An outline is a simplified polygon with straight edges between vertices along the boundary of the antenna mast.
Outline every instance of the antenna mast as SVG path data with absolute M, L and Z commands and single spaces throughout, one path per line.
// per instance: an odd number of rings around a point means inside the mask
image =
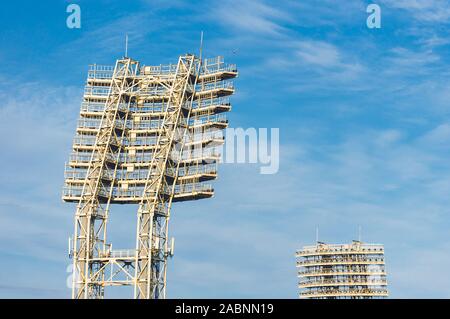
M 200 61 L 202 61 L 203 44 L 203 31 L 201 31 L 200 45 L 199 54 Z
M 316 226 L 316 243 L 320 242 L 319 241 L 319 226 Z

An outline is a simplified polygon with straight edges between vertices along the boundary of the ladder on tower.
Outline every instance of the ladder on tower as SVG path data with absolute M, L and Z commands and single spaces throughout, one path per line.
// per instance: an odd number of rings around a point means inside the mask
M 171 207 L 175 189 L 181 157 L 184 145 L 183 140 L 187 133 L 190 114 L 195 93 L 195 89 L 202 62 L 193 55 L 187 55 L 179 58 L 176 70 L 169 89 L 169 98 L 165 106 L 164 117 L 162 123 L 162 129 L 157 138 L 157 146 L 154 152 L 138 210 L 134 289 L 134 297 L 138 299 L 154 299 L 165 298 L 167 259 L 171 253 L 168 240 L 168 225 Z

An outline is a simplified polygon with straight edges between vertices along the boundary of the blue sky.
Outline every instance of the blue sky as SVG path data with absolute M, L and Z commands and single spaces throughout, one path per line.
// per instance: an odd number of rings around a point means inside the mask
M 294 254 L 297 248 L 314 242 L 316 225 L 320 226 L 320 240 L 340 244 L 356 238 L 361 224 L 363 241 L 385 244 L 387 267 L 391 298 L 450 298 L 450 292 L 450 218 L 450 66 L 450 1 L 436 0 L 350 0 L 346 1 L 316 0 L 274 2 L 256 1 L 196 2 L 168 1 L 39 1 L 19 1 L 3 4 L 0 13 L 0 144 L 1 148 L 0 201 L 0 297 L 69 298 L 70 292 L 66 287 L 68 259 L 67 239 L 73 232 L 74 206 L 60 201 L 64 167 L 71 147 L 88 63 L 110 64 L 123 55 L 125 33 L 130 34 L 129 55 L 149 65 L 173 62 L 179 54 L 198 51 L 200 30 L 205 32 L 204 56 L 224 55 L 227 61 L 238 64 L 239 72 L 230 120 L 232 127 L 280 128 L 280 171 L 274 175 L 260 175 L 258 165 L 225 164 L 220 167 L 220 178 L 215 184 L 216 195 L 213 199 L 175 205 L 171 226 L 172 235 L 176 238 L 175 256 L 169 265 L 168 294 L 171 298 L 234 297 L 297 298 L 297 283 Z M 136 211 L 133 207 L 113 210 L 111 220 L 112 241 L 116 248 L 133 248 Z M 382 29 L 367 29 L 366 6 L 373 1 L 382 7 Z M 77 2 L 81 7 L 81 29 L 67 29 L 66 5 Z M 111 297 L 127 296 L 111 290 Z

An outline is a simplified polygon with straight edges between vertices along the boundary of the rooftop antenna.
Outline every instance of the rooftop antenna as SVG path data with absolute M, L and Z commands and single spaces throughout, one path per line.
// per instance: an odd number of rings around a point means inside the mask
M 319 241 L 319 226 L 316 226 L 316 243 L 320 242 Z
M 125 57 L 128 57 L 128 34 L 126 34 L 125 43 Z
M 200 63 L 202 60 L 203 44 L 203 31 L 201 31 L 200 46 L 199 53 Z
M 361 242 L 361 238 L 362 228 L 360 224 L 358 227 L 358 241 Z

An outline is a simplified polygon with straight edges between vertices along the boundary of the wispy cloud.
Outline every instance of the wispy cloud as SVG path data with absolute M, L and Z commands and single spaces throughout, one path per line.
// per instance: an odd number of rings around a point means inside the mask
M 424 73 L 430 72 L 431 68 L 430 67 L 436 64 L 440 60 L 440 56 L 435 53 L 431 50 L 419 51 L 412 51 L 412 50 L 400 47 L 395 47 L 390 50 L 390 54 L 386 61 L 391 67 L 386 70 L 386 74 L 395 74 L 402 76 L 407 76 L 412 74 L 417 76 L 419 74 L 424 75 Z
M 291 20 L 290 15 L 282 10 L 279 6 L 274 6 L 264 2 L 255 0 L 247 1 L 232 1 L 222 1 L 218 7 L 212 9 L 212 12 L 217 13 L 212 16 L 208 13 L 209 18 L 217 20 L 226 27 L 237 32 L 242 32 L 276 36 L 282 35 L 287 30 L 281 23 Z
M 450 22 L 450 9 L 449 5 L 448 0 L 383 0 L 380 2 L 391 8 L 399 9 L 404 10 L 408 12 L 416 19 L 422 22 L 433 23 L 446 23 Z
M 337 66 L 341 64 L 340 55 L 339 51 L 335 46 L 325 42 L 319 41 L 303 41 L 298 43 L 298 48 L 296 54 L 300 60 L 307 64 L 317 65 L 323 67 L 333 67 Z

